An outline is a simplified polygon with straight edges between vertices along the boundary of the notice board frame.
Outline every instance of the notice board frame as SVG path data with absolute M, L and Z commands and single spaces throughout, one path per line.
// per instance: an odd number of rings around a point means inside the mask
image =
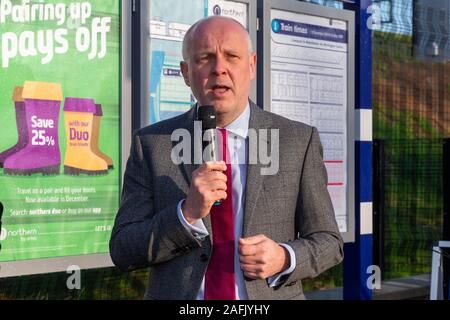
M 347 214 L 347 232 L 340 232 L 345 243 L 355 242 L 355 128 L 355 11 L 325 7 L 293 0 L 258 0 L 258 26 L 259 24 L 257 39 L 258 46 L 257 81 L 257 99 L 258 105 L 268 111 L 271 111 L 271 20 L 271 10 L 278 10 L 295 13 L 345 21 L 348 27 L 347 32 L 348 45 L 347 66 L 347 112 L 346 116 L 347 124 L 347 188 L 346 192 Z
M 139 84 L 138 88 L 134 87 L 134 100 L 139 102 L 139 119 L 140 127 L 144 127 L 151 124 L 150 121 L 150 95 L 149 91 L 151 78 L 150 71 L 151 36 L 150 35 L 150 19 L 152 16 L 150 5 L 152 0 L 140 0 L 139 17 L 141 29 L 139 37 L 140 41 L 139 55 L 137 57 L 140 62 L 139 72 L 134 75 L 135 82 Z M 247 22 L 248 26 L 247 30 L 250 36 L 253 46 L 255 53 L 258 47 L 257 40 L 257 30 L 258 26 L 257 19 L 257 0 L 223 0 L 247 5 Z M 250 99 L 256 102 L 257 94 L 257 82 L 255 78 L 251 85 L 250 94 Z
M 130 35 L 131 31 L 132 2 L 119 0 L 120 10 L 120 64 L 121 72 L 119 78 L 121 91 L 119 95 L 120 107 L 120 165 L 116 166 L 121 170 L 120 175 L 120 186 L 119 191 L 121 195 L 122 190 L 123 178 L 131 144 L 131 137 L 132 133 L 131 124 L 131 63 L 131 39 Z M 0 262 L 0 278 L 7 278 L 61 272 L 72 272 L 78 270 L 82 270 L 112 267 L 114 266 L 109 253 L 101 253 L 59 257 L 40 259 Z

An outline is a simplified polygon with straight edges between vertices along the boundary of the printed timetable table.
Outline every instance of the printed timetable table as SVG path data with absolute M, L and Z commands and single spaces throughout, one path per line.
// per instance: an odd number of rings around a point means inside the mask
M 272 9 L 271 14 L 271 111 L 293 120 L 309 124 L 318 129 L 324 150 L 324 161 L 328 175 L 328 187 L 332 200 L 340 232 L 347 232 L 348 223 L 347 218 L 347 204 L 346 200 L 347 176 L 346 172 L 347 164 L 347 58 L 348 53 L 347 36 L 347 23 L 343 21 Z

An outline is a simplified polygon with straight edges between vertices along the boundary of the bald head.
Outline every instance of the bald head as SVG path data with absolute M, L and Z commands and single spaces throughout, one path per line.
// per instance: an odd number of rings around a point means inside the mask
M 217 125 L 223 127 L 232 122 L 243 112 L 248 103 L 251 81 L 255 79 L 256 71 L 256 53 L 252 52 L 251 42 L 247 31 L 240 23 L 233 19 L 219 16 L 214 16 L 199 21 L 190 28 L 185 36 L 183 44 L 183 55 L 184 61 L 180 61 L 180 68 L 187 86 L 189 86 L 200 105 L 214 105 L 217 115 Z
M 229 31 L 234 31 L 241 32 L 246 39 L 249 54 L 253 53 L 253 49 L 252 42 L 250 36 L 248 32 L 239 22 L 234 19 L 226 17 L 220 16 L 211 16 L 202 19 L 193 24 L 188 30 L 185 35 L 183 40 L 182 49 L 183 60 L 187 61 L 190 56 L 190 47 L 194 39 L 197 37 L 198 33 L 202 33 L 207 28 L 218 28 L 222 30 L 233 29 Z

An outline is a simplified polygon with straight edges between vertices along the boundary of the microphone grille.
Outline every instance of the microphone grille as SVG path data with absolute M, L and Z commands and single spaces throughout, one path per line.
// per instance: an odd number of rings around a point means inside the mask
M 202 130 L 205 130 L 214 129 L 217 127 L 217 123 L 216 112 L 214 106 L 210 105 L 203 105 L 205 106 L 200 106 L 198 110 L 198 120 L 203 122 L 202 123 Z

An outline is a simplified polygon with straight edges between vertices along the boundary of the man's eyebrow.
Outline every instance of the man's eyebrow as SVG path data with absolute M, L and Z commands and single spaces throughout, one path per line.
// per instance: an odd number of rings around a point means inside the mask
M 215 52 L 214 50 L 208 49 L 202 49 L 198 51 L 194 54 L 195 56 L 206 55 L 214 54 Z
M 204 56 L 215 55 L 216 53 L 216 51 L 212 49 L 202 49 L 193 54 L 195 57 Z M 228 55 L 233 55 L 240 56 L 241 54 L 238 50 L 230 48 L 228 49 L 224 49 L 223 52 Z
M 238 50 L 232 49 L 226 49 L 223 51 L 227 54 L 240 55 L 240 52 Z

